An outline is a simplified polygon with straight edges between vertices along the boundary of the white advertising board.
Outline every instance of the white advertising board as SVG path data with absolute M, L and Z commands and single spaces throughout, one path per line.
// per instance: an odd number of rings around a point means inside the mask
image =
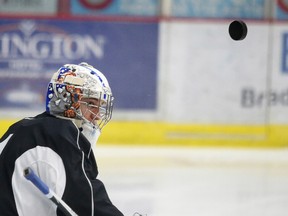
M 230 38 L 228 31 L 229 21 L 208 22 L 179 20 L 181 21 L 163 22 L 161 25 L 160 50 L 160 95 L 159 100 L 163 118 L 167 121 L 183 123 L 202 124 L 264 124 L 269 121 L 267 112 L 269 112 L 265 102 L 265 95 L 262 96 L 270 86 L 270 67 L 271 61 L 269 48 L 273 45 L 269 42 L 271 29 L 268 24 L 257 22 L 247 23 L 248 27 L 248 33 L 246 38 L 241 41 L 235 41 Z

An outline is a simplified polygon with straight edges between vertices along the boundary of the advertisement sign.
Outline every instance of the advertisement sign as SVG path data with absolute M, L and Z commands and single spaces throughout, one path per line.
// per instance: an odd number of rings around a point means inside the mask
M 263 37 L 263 35 L 268 35 L 269 25 L 260 25 L 251 22 L 247 23 L 249 30 L 247 37 L 241 41 L 235 41 L 231 39 L 228 33 L 229 21 L 216 24 L 212 22 L 175 22 L 171 23 L 166 23 L 161 27 L 167 31 L 167 35 L 161 34 L 161 41 L 169 41 L 169 46 L 163 46 L 161 50 L 163 62 L 161 64 L 165 70 L 160 72 L 160 74 L 165 73 L 166 85 L 165 94 L 170 95 L 166 97 L 164 109 L 165 108 L 166 119 L 172 122 L 177 122 L 199 124 L 265 124 L 267 121 L 267 102 L 265 96 L 270 87 L 268 83 L 268 78 L 270 77 L 268 53 L 268 37 Z
M 57 7 L 58 1 L 56 0 L 48 0 L 50 1 L 44 0 L 20 0 L 22 1 L 16 0 L 12 0 L 6 1 L 4 0 L 0 1 L 0 12 L 8 14 L 27 15 L 55 15 L 57 12 Z
M 73 14 L 108 15 L 122 15 L 151 16 L 155 16 L 159 15 L 160 7 L 160 0 L 109 0 L 99 1 L 79 0 L 71 0 L 72 15 Z
M 264 16 L 264 8 L 265 0 L 243 0 L 239 1 L 231 0 L 218 0 L 210 1 L 204 0 L 200 1 L 182 0 L 171 0 L 171 16 L 190 17 L 207 18 L 237 18 L 262 19 Z
M 41 20 L 30 20 L 2 19 L 0 24 L 0 108 L 9 106 L 14 107 L 40 107 L 44 102 L 42 96 L 46 89 L 47 84 L 53 73 L 64 64 L 71 63 L 77 64 L 81 62 L 86 62 L 94 66 L 105 74 L 110 82 L 111 87 L 115 97 L 115 109 L 136 109 L 151 110 L 156 109 L 156 80 L 158 32 L 158 23 L 121 23 L 86 21 Z
M 277 19 L 283 20 L 287 20 L 288 18 L 288 1 L 286 0 L 278 0 L 276 1 L 277 3 L 275 9 L 276 12 L 274 13 L 276 14 L 275 17 Z

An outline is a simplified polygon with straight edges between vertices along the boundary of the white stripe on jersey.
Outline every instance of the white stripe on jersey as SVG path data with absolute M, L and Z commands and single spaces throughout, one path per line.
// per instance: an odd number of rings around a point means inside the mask
M 66 183 L 66 175 L 64 165 L 62 160 L 60 156 L 50 148 L 41 146 L 35 146 L 37 147 L 28 150 L 21 155 L 15 162 L 15 168 L 12 177 L 12 187 L 16 205 L 19 216 L 38 216 L 42 215 L 49 216 L 56 216 L 56 205 L 54 204 L 48 199 L 29 181 L 25 178 L 23 174 L 23 170 L 28 167 L 31 167 L 38 176 L 60 197 L 64 196 L 63 195 Z
M 10 134 L 4 141 L 0 143 L 0 156 L 2 152 L 8 142 L 13 135 L 14 134 Z

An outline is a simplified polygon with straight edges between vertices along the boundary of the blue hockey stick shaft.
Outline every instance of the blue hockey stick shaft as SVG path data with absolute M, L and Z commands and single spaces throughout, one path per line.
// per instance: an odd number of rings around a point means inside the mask
M 35 186 L 49 199 L 55 204 L 56 204 L 59 209 L 67 216 L 78 216 L 67 204 L 50 189 L 34 172 L 29 166 L 28 168 L 24 169 L 24 175 L 26 179 L 32 182 L 34 186 Z

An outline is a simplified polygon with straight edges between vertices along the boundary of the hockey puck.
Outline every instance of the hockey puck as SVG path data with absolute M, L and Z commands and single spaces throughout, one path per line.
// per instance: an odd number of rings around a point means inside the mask
M 242 40 L 245 39 L 245 38 L 247 34 L 247 27 L 245 23 L 243 21 L 239 20 L 236 20 L 231 23 L 230 22 L 229 29 L 229 34 L 232 39 L 238 41 L 238 40 Z

